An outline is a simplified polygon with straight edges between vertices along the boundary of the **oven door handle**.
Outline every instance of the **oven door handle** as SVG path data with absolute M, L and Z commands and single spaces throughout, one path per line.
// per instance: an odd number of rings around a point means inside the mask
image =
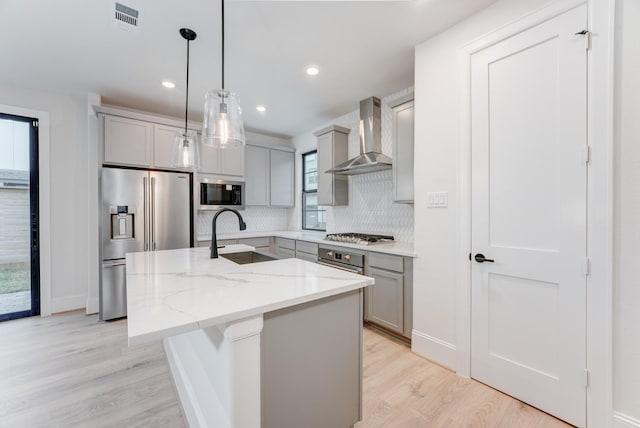
M 349 269 L 349 268 L 333 264 L 320 261 L 316 262 L 321 265 L 353 273 L 362 275 L 364 274 L 361 268 L 357 268 Z

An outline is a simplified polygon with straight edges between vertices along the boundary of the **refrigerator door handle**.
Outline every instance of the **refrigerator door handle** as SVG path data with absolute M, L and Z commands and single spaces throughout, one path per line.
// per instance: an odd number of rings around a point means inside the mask
M 156 250 L 155 231 L 155 177 L 151 177 L 151 218 L 150 225 L 151 225 L 150 229 L 151 233 L 151 246 L 152 246 L 151 250 L 154 251 Z
M 149 251 L 148 230 L 147 223 L 148 213 L 147 198 L 148 200 L 147 193 L 147 177 L 143 177 L 143 206 L 144 232 L 143 231 L 144 237 L 144 251 Z

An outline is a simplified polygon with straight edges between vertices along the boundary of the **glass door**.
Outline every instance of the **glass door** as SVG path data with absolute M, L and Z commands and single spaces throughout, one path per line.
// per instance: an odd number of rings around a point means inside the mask
M 38 119 L 0 113 L 0 321 L 36 315 L 40 314 L 39 287 L 39 243 L 38 238 L 39 222 L 38 199 Z

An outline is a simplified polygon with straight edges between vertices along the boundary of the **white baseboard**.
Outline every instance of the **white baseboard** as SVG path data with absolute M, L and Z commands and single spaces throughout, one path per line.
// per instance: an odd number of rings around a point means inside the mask
M 614 421 L 613 428 L 640 428 L 640 420 L 631 417 L 619 412 L 614 412 L 613 419 Z
M 455 370 L 456 364 L 456 346 L 450 343 L 415 330 L 412 330 L 412 351 L 420 355 L 441 365 Z
M 58 298 L 51 298 L 51 312 L 54 313 L 80 309 L 84 309 L 87 302 L 87 294 L 81 294 L 83 295 L 70 296 Z
M 99 298 L 95 297 L 94 298 L 90 297 L 89 296 L 86 300 L 86 314 L 88 315 L 93 314 L 97 314 L 99 311 Z

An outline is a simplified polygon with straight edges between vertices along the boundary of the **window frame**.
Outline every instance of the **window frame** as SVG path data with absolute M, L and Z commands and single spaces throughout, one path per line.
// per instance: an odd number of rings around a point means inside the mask
M 319 231 L 326 232 L 326 224 L 324 229 L 307 227 L 306 222 L 306 217 L 307 212 L 306 207 L 306 195 L 318 193 L 317 186 L 315 190 L 306 190 L 306 177 L 307 173 L 306 168 L 306 157 L 313 154 L 316 154 L 316 163 L 317 161 L 317 149 L 316 149 L 301 154 L 302 169 L 302 187 L 301 185 L 302 193 L 301 204 L 302 226 L 302 230 Z M 326 208 L 320 209 L 319 207 L 318 211 L 325 211 L 325 219 L 326 217 Z M 318 174 L 317 165 L 316 166 L 316 174 Z

